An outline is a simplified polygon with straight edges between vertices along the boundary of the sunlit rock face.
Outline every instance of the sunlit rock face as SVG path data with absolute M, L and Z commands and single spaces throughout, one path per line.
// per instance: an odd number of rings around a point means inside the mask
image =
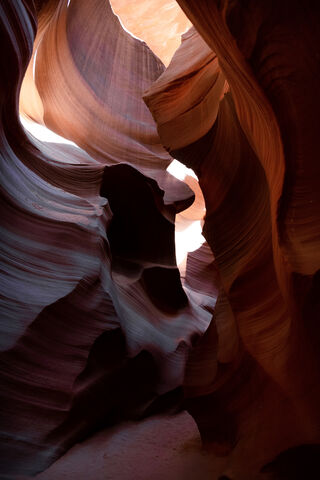
M 6 71 L 1 80 L 1 153 L 3 180 L 2 213 L 3 276 L 1 281 L 3 305 L 1 315 L 1 388 L 2 398 L 1 475 L 35 474 L 44 469 L 71 446 L 94 430 L 126 418 L 134 418 L 169 407 L 177 409 L 181 401 L 181 390 L 188 353 L 194 341 L 208 329 L 216 299 L 216 288 L 208 295 L 189 283 L 183 287 L 175 257 L 175 215 L 191 205 L 195 195 L 187 185 L 165 171 L 172 159 L 160 143 L 155 123 L 141 96 L 165 68 L 163 64 L 144 43 L 125 32 L 106 1 L 46 2 L 37 14 L 32 4 L 11 2 L 1 9 L 1 37 L 6 48 L 1 50 L 1 64 Z M 36 121 L 68 139 L 71 143 L 44 142 L 29 135 L 19 122 L 18 107 L 20 87 L 30 60 L 20 97 L 20 111 L 23 116 Z
M 318 155 L 319 9 L 316 2 L 213 1 L 178 0 L 185 16 L 174 2 L 135 2 L 137 23 L 127 2 L 99 0 L 54 0 L 33 2 L 24 0 L 1 4 L 0 144 L 2 180 L 1 203 L 2 250 L 1 289 L 1 476 L 8 478 L 42 472 L 73 445 L 97 430 L 127 420 L 184 408 L 193 416 L 213 464 L 212 475 L 249 480 L 259 474 L 289 479 L 292 457 L 313 464 L 320 440 L 319 269 L 319 168 Z M 192 24 L 175 54 L 177 36 Z M 49 142 L 43 139 L 50 128 Z
M 181 9 L 175 0 L 154 0 L 151 2 L 147 0 L 139 0 L 132 2 L 128 2 L 125 0 L 112 0 L 110 2 L 114 12 L 118 15 L 124 27 L 137 37 L 145 41 L 152 50 L 162 61 L 167 67 L 174 53 L 180 44 L 180 37 L 187 29 L 191 27 L 191 22 Z
M 201 357 L 201 344 L 216 327 L 219 365 L 205 384 L 186 389 L 188 409 L 196 419 L 204 441 L 217 453 L 230 453 L 234 474 L 248 478 L 267 459 L 290 447 L 305 443 L 319 442 L 319 325 L 319 277 L 319 173 L 318 115 L 320 98 L 316 92 L 320 74 L 317 49 L 319 42 L 319 9 L 315 2 L 280 2 L 205 2 L 180 0 L 179 3 L 197 30 L 186 34 L 169 67 L 144 96 L 157 124 L 161 140 L 171 154 L 194 170 L 198 177 L 206 205 L 204 235 L 213 251 L 223 287 L 215 309 L 215 318 L 197 348 Z M 223 87 L 219 83 L 224 77 L 227 84 Z M 229 355 L 224 358 L 220 349 Z

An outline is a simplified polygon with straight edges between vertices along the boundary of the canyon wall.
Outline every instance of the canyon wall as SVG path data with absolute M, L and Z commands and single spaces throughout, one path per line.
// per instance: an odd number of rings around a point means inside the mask
M 1 216 L 2 274 L 1 283 L 1 473 L 4 478 L 35 474 L 45 469 L 75 443 L 99 429 L 129 418 L 138 420 L 155 413 L 185 409 L 195 418 L 204 445 L 212 456 L 228 456 L 234 478 L 247 480 L 287 448 L 320 443 L 319 266 L 320 262 L 319 183 L 319 30 L 320 10 L 316 2 L 213 1 L 179 0 L 178 4 L 192 23 L 167 68 L 146 43 L 125 31 L 107 0 L 5 1 L 1 6 L 0 94 Z M 183 268 L 176 264 L 174 231 L 195 221 L 202 222 L 203 208 L 200 199 L 204 199 L 206 210 L 202 232 L 207 242 L 186 257 Z M 40 141 L 25 130 L 19 116 L 46 127 L 68 140 L 69 144 Z M 185 184 L 166 171 L 174 158 L 195 171 L 200 183 L 189 176 Z

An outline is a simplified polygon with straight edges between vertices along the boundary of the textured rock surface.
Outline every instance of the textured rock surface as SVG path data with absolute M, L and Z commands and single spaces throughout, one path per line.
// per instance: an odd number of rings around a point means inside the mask
M 189 286 L 183 290 L 175 260 L 174 233 L 174 214 L 190 205 L 194 196 L 190 189 L 165 171 L 171 160 L 160 143 L 152 117 L 142 99 L 142 93 L 157 77 L 164 67 L 146 45 L 123 31 L 107 2 L 98 0 L 95 4 L 86 2 L 46 2 L 39 15 L 39 25 L 32 58 L 20 99 L 21 112 L 79 144 L 82 150 L 70 145 L 43 144 L 27 135 L 20 124 L 17 110 L 20 87 L 31 54 L 36 25 L 36 13 L 31 2 L 5 3 L 1 11 L 1 33 L 6 49 L 2 52 L 1 62 L 6 72 L 1 83 L 1 155 L 3 174 L 2 240 L 4 273 L 2 279 L 1 352 L 2 418 L 1 472 L 5 475 L 35 473 L 43 469 L 74 443 L 96 429 L 128 416 L 140 417 L 158 396 L 179 387 L 183 381 L 185 360 L 195 335 L 201 335 L 207 328 L 212 316 L 206 307 L 215 305 L 215 296 L 203 295 Z M 179 393 L 169 403 L 176 403 Z M 145 173 L 158 180 L 159 185 Z
M 182 42 L 167 69 L 146 43 L 126 33 L 107 0 L 53 0 L 5 2 L 0 5 L 1 74 L 0 79 L 1 229 L 2 263 L 1 276 L 1 476 L 33 475 L 45 469 L 74 444 L 97 430 L 125 420 L 185 408 L 194 417 L 209 458 L 205 466 L 198 450 L 194 459 L 204 477 L 225 474 L 244 480 L 263 477 L 290 478 L 291 458 L 302 459 L 295 470 L 304 472 L 303 461 L 312 466 L 320 444 L 319 267 L 319 93 L 319 8 L 316 1 L 217 1 L 181 0 L 177 1 L 194 26 L 182 36 Z M 176 265 L 174 236 L 194 224 L 203 224 L 203 200 L 206 208 L 203 233 L 207 241 Z M 148 445 L 151 430 L 165 430 L 166 418 L 136 423 L 134 429 L 123 424 L 110 439 L 111 450 L 117 447 L 117 435 L 124 431 L 129 458 L 137 435 Z M 20 122 L 18 108 L 23 116 L 53 130 L 73 144 L 44 143 L 27 133 Z M 173 13 L 168 18 L 168 44 L 159 48 L 167 64 L 173 48 L 174 28 L 184 29 L 189 21 L 166 0 L 161 6 Z M 196 172 L 200 184 L 190 175 L 182 183 L 165 170 L 174 157 Z M 77 475 L 66 456 L 66 471 L 55 465 L 38 478 Z M 167 466 L 183 478 L 189 478 L 185 468 L 189 460 L 182 455 Z M 172 416 L 178 431 L 185 437 L 190 416 Z M 146 17 L 146 39 L 155 39 L 156 18 Z M 113 478 L 126 478 L 120 462 L 113 463 Z M 112 7 L 122 16 L 131 12 L 118 0 Z M 151 7 L 141 0 L 136 8 L 150 12 Z M 143 479 L 151 472 L 138 467 Z
M 156 55 L 162 60 L 165 65 L 168 65 L 174 53 L 180 44 L 180 35 L 192 26 L 190 21 L 183 12 L 175 0 L 155 0 L 151 2 L 147 0 L 137 0 L 134 2 L 128 2 L 125 0 L 111 0 L 111 5 L 114 11 L 119 17 L 123 24 L 133 35 L 144 40 Z
M 319 41 L 319 9 L 315 2 L 282 2 L 281 7 L 275 2 L 203 2 L 180 0 L 179 3 L 207 44 L 207 50 L 199 47 L 203 40 L 194 32 L 188 33 L 168 68 L 146 94 L 145 99 L 157 122 L 160 138 L 170 153 L 197 173 L 207 208 L 204 234 L 215 256 L 224 292 L 215 309 L 215 317 L 223 317 L 223 329 L 227 327 L 227 344 L 234 345 L 227 358 L 218 365 L 217 374 L 204 386 L 186 390 L 188 408 L 198 423 L 203 438 L 217 453 L 226 452 L 235 446 L 231 455 L 235 475 L 248 475 L 266 460 L 286 448 L 300 443 L 319 442 L 319 358 L 318 343 L 319 291 L 318 273 L 319 265 L 319 189 L 317 185 L 319 178 L 319 151 L 317 139 L 318 109 L 310 106 L 319 103 L 319 97 L 315 92 L 320 73 L 317 48 Z M 186 117 L 197 119 L 189 133 L 184 123 Z M 219 98 L 219 78 L 223 74 L 227 82 Z M 214 327 L 212 322 L 202 342 L 209 336 Z M 188 60 L 188 52 L 192 52 L 192 65 Z M 213 99 L 210 110 L 205 105 Z M 192 85 L 193 95 L 187 94 Z

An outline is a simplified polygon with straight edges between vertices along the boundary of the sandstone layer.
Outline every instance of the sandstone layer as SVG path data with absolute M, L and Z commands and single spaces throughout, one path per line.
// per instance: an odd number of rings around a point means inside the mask
M 6 479 L 42 472 L 71 447 L 99 429 L 165 412 L 175 413 L 185 408 L 194 418 L 211 461 L 224 456 L 223 468 L 233 479 L 248 480 L 260 474 L 295 479 L 292 466 L 297 459 L 313 466 L 320 441 L 319 266 L 320 262 L 319 183 L 319 39 L 320 10 L 316 1 L 211 0 L 177 0 L 185 15 L 166 0 L 151 15 L 149 2 L 139 0 L 137 8 L 146 21 L 136 25 L 135 37 L 125 30 L 115 11 L 133 31 L 132 12 L 119 0 L 67 0 L 7 0 L 0 6 L 1 70 L 0 82 L 1 228 L 2 263 L 1 272 L 1 476 Z M 204 243 L 177 263 L 175 237 L 193 225 L 203 226 Z M 40 141 L 25 130 L 19 115 L 64 137 L 70 144 Z M 147 43 L 156 40 L 157 16 L 168 11 L 168 39 L 155 54 Z M 196 173 L 181 181 L 166 171 L 174 158 Z M 192 24 L 170 62 L 178 34 Z

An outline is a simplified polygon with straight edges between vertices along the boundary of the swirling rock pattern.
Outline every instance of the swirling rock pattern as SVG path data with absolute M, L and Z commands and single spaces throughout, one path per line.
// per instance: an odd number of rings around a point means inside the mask
M 168 68 L 145 95 L 145 99 L 157 122 L 160 137 L 170 153 L 197 173 L 204 196 L 207 210 L 204 234 L 215 256 L 223 289 L 215 310 L 216 317 L 223 315 L 223 326 L 230 325 L 229 342 L 236 346 L 205 387 L 186 389 L 188 409 L 196 419 L 204 440 L 218 453 L 227 453 L 233 448 L 231 459 L 235 475 L 251 475 L 263 462 L 287 447 L 310 442 L 319 442 L 319 354 L 317 346 L 319 331 L 316 319 L 319 315 L 318 289 L 319 249 L 319 190 L 316 185 L 319 177 L 316 107 L 315 92 L 320 73 L 316 46 L 319 42 L 319 9 L 315 3 L 282 2 L 281 7 L 275 2 L 202 2 L 182 0 L 179 3 L 198 31 L 187 34 Z M 213 94 L 213 107 L 205 108 L 212 90 L 217 88 L 219 75 L 224 75 L 226 83 L 221 96 Z M 185 115 L 195 119 L 190 135 L 183 125 Z M 186 95 L 191 84 L 197 96 Z M 207 45 L 206 50 L 198 48 L 203 38 Z M 202 342 L 215 327 L 212 322 Z M 189 51 L 195 67 L 190 70 Z M 216 75 L 210 79 L 217 58 Z
M 191 22 L 181 9 L 175 0 L 157 0 L 150 2 L 143 0 L 138 0 L 134 2 L 128 2 L 124 0 L 111 0 L 111 5 L 114 11 L 119 17 L 123 24 L 133 35 L 144 40 L 152 50 L 163 62 L 167 66 L 180 43 L 180 35 L 191 27 Z
M 4 479 L 41 472 L 75 443 L 103 426 L 171 409 L 186 408 L 196 420 L 203 442 L 212 454 L 228 456 L 227 474 L 236 479 L 253 478 L 266 463 L 263 472 L 284 471 L 291 451 L 316 453 L 298 445 L 320 443 L 319 333 L 319 173 L 318 151 L 319 9 L 315 1 L 226 1 L 178 0 L 192 25 L 167 68 L 145 43 L 125 32 L 107 0 L 12 1 L 6 0 L 0 6 L 1 63 L 0 94 L 2 272 L 1 287 L 1 473 Z M 177 268 L 174 241 L 176 215 L 178 229 L 203 218 L 202 197 L 206 208 L 203 233 L 207 241 Z M 20 122 L 18 108 L 23 116 L 45 126 L 72 142 L 73 146 L 42 142 L 26 132 Z M 202 192 L 192 177 L 185 182 L 195 190 L 197 202 L 191 189 L 165 171 L 174 157 L 196 172 Z M 188 25 L 186 18 L 177 13 L 171 24 Z M 157 21 L 148 24 L 150 36 Z
M 19 121 L 18 102 L 21 84 L 32 52 L 36 26 L 36 13 L 32 2 L 10 2 L 1 7 L 1 37 L 6 47 L 0 60 L 6 71 L 1 84 L 1 157 L 3 173 L 2 212 L 2 237 L 4 273 L 2 279 L 1 398 L 1 474 L 9 478 L 17 474 L 33 474 L 44 469 L 76 441 L 86 436 L 93 430 L 127 417 L 136 417 L 163 407 L 157 398 L 176 390 L 168 404 L 176 403 L 183 380 L 185 362 L 194 337 L 203 334 L 211 320 L 215 297 L 205 295 L 188 285 L 183 289 L 175 260 L 174 235 L 174 215 L 191 204 L 194 196 L 190 189 L 165 171 L 171 159 L 160 143 L 152 117 L 142 99 L 142 93 L 165 68 L 145 44 L 126 33 L 106 2 L 74 2 L 68 7 L 67 2 L 46 2 L 38 15 L 39 27 L 20 100 L 21 113 L 74 141 L 82 150 L 73 146 L 42 143 L 26 133 Z M 106 37 L 96 44 L 98 27 Z M 84 22 L 93 29 L 84 35 Z M 89 52 L 99 51 L 99 59 Z M 87 18 L 93 10 L 91 22 L 87 23 Z M 105 71 L 98 73 L 102 63 Z

